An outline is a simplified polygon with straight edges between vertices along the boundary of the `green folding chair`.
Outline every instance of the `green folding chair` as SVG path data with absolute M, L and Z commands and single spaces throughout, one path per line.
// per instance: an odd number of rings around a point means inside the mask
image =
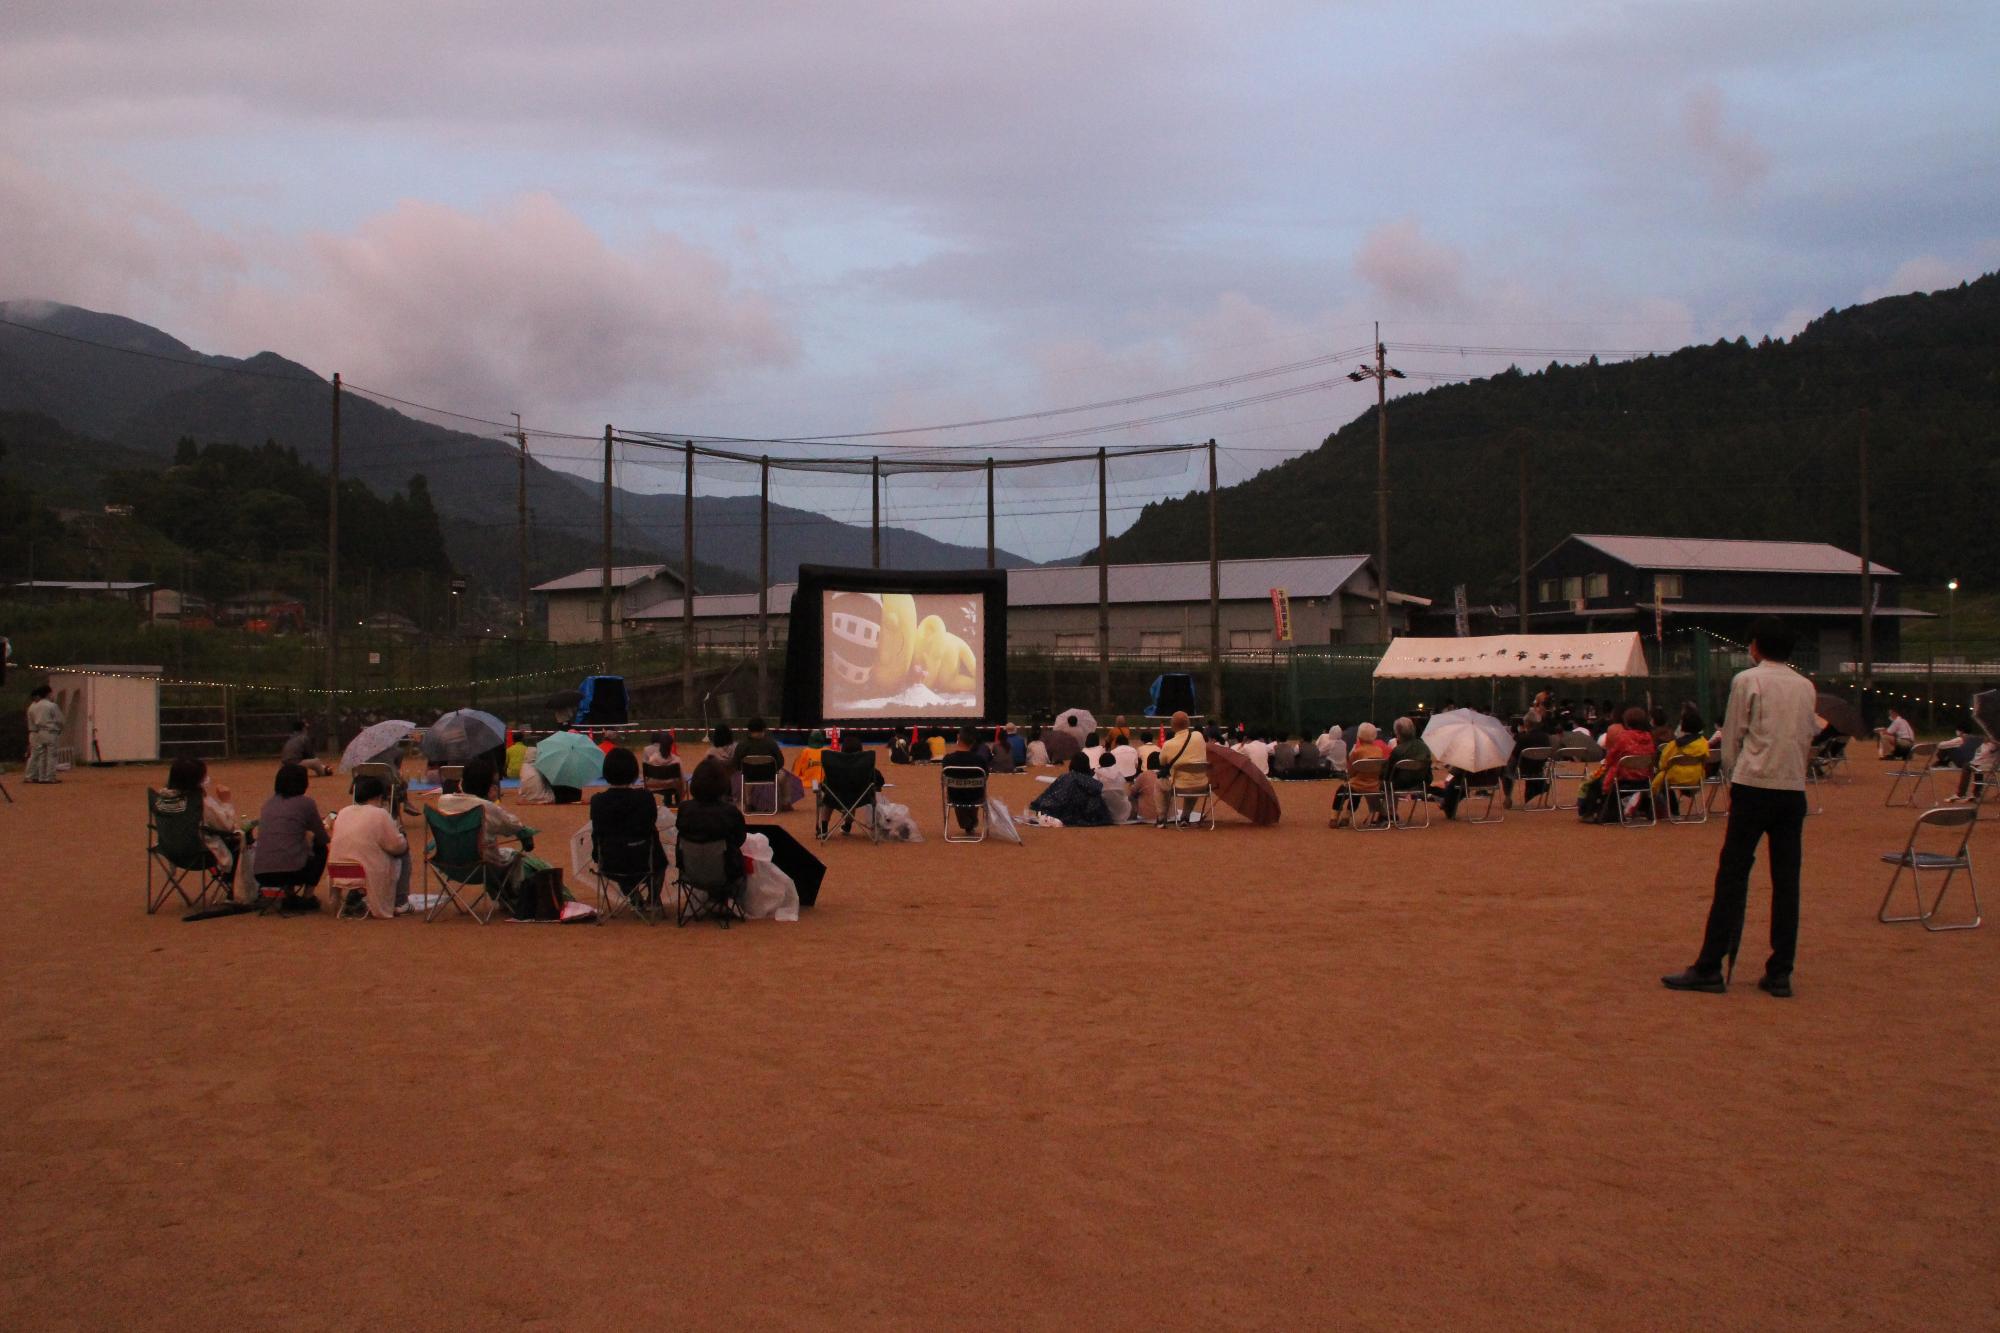
M 148 826 L 147 912 L 152 915 L 174 893 L 192 910 L 199 909 L 212 897 L 221 902 L 229 898 L 229 885 L 201 836 L 202 801 L 179 791 L 147 789 Z M 191 879 L 197 888 L 191 897 L 187 887 Z M 155 869 L 163 878 L 155 889 Z
M 428 804 L 423 811 L 428 830 L 425 863 L 428 878 L 437 891 L 424 919 L 433 922 L 448 904 L 483 925 L 489 922 L 502 905 L 497 890 L 503 889 L 503 871 L 482 859 L 480 845 L 483 813 L 478 807 L 455 815 L 444 815 Z M 476 889 L 469 902 L 463 894 Z

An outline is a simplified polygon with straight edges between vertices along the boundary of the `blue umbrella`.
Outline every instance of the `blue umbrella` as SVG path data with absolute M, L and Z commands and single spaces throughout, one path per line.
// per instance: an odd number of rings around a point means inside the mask
M 582 735 L 572 732 L 557 732 L 543 739 L 537 747 L 533 763 L 545 780 L 553 786 L 584 787 L 602 777 L 603 753 Z
M 421 745 L 422 753 L 436 764 L 462 764 L 504 745 L 507 728 L 502 720 L 482 711 L 463 709 L 441 715 L 425 732 Z

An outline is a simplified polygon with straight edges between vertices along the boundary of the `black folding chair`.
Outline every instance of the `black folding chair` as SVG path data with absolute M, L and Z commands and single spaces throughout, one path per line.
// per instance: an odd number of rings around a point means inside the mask
M 741 807 L 745 812 L 777 813 L 779 801 L 779 763 L 771 755 L 748 755 L 739 760 L 741 788 Z M 753 801 L 753 796 L 768 793 L 769 806 L 761 806 Z
M 1430 821 L 1430 782 L 1432 766 L 1430 759 L 1408 759 L 1394 760 L 1392 756 L 1389 778 L 1389 823 L 1396 828 L 1428 828 Z
M 593 829 L 591 859 L 600 883 L 597 920 L 601 924 L 621 912 L 628 912 L 650 926 L 662 911 L 661 899 L 667 865 L 657 836 L 610 839 L 602 838 Z
M 713 920 L 726 927 L 741 915 L 740 902 L 745 883 L 740 853 L 732 852 L 725 841 L 693 841 L 683 838 L 677 843 L 677 927 L 694 921 Z
M 941 788 L 943 803 L 943 838 L 945 842 L 974 843 L 985 841 L 987 820 L 987 771 L 975 765 L 951 765 L 943 768 L 941 775 Z
M 1977 820 L 1977 809 L 1972 804 L 1929 809 L 1919 815 L 1901 852 L 1881 853 L 1881 860 L 1896 867 L 1877 915 L 1882 923 L 1920 923 L 1927 931 L 1942 932 L 1979 928 L 1983 920 L 1968 843 Z M 1934 925 L 1939 908 L 1956 875 L 1963 871 L 1971 897 L 1972 917 L 1967 921 Z M 1903 915 L 1889 915 L 1889 903 L 1907 869 L 1916 912 Z M 1943 880 L 1927 908 L 1923 901 L 1922 875 L 1942 872 Z M 1941 840 L 1933 840 L 1929 847 L 1918 847 L 1926 829 L 1959 830 L 1956 845 L 1952 847 L 1949 833 Z
M 830 838 L 832 821 L 836 816 L 842 821 L 844 833 L 859 813 L 866 809 L 870 842 L 880 842 L 880 831 L 874 808 L 880 783 L 871 752 L 850 753 L 828 750 L 822 754 L 823 778 L 819 786 L 816 803 L 816 837 L 823 842 Z

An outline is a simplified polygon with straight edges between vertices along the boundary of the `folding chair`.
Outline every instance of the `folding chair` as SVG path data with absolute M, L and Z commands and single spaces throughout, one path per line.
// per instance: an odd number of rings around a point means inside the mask
M 1386 806 L 1386 793 L 1388 760 L 1381 758 L 1365 758 L 1350 761 L 1348 781 L 1335 796 L 1334 813 L 1337 818 L 1344 812 L 1348 817 L 1349 826 L 1356 831 L 1384 831 L 1393 827 Z M 1375 779 L 1375 791 L 1357 791 L 1352 784 L 1357 779 Z M 1365 825 L 1360 821 L 1364 809 L 1379 813 L 1381 817 Z
M 402 778 L 399 765 L 372 762 L 355 765 L 351 771 L 350 798 L 352 798 L 353 788 L 363 778 L 372 777 L 382 782 L 389 792 L 388 808 L 393 813 L 400 813 L 405 806 L 406 784 Z
M 369 915 L 366 903 L 367 880 L 365 867 L 350 861 L 330 861 L 326 868 L 329 891 L 335 902 L 335 919 L 366 919 Z
M 434 921 L 448 903 L 481 924 L 487 924 L 502 905 L 494 890 L 502 887 L 504 871 L 483 861 L 480 850 L 483 812 L 476 808 L 454 815 L 444 815 L 433 806 L 427 804 L 422 809 L 428 830 L 425 864 L 429 880 L 439 891 L 425 916 L 426 923 Z M 461 891 L 476 889 L 477 893 L 468 903 Z
M 1553 765 L 1557 752 L 1553 747 L 1528 747 L 1518 753 L 1517 776 L 1521 784 L 1522 800 L 1520 807 L 1524 812 L 1552 812 L 1557 809 Z M 1539 776 L 1529 776 L 1528 766 L 1532 764 Z
M 1928 793 L 1927 806 L 1936 803 L 1935 776 L 1938 743 L 1926 741 L 1915 744 L 1909 754 L 1890 774 L 1891 785 L 1885 798 L 1885 807 L 1900 804 L 1914 807 L 1918 804 L 1917 797 L 1920 789 Z M 1898 800 L 1898 793 L 1902 783 L 1907 780 L 1910 784 L 1906 799 Z
M 657 836 L 635 838 L 605 839 L 592 832 L 591 856 L 600 884 L 596 920 L 601 924 L 621 912 L 627 911 L 650 926 L 654 923 L 654 915 L 663 911 L 661 900 L 666 868 L 660 857 Z M 611 890 L 615 887 L 619 895 L 614 902 Z
M 777 813 L 779 798 L 779 765 L 771 755 L 749 755 L 740 760 L 741 808 L 747 813 Z M 768 793 L 768 806 L 753 802 L 753 795 Z
M 868 826 L 870 842 L 880 842 L 880 827 L 874 809 L 878 787 L 872 754 L 863 753 L 851 754 L 828 749 L 822 756 L 823 779 L 817 791 L 815 835 L 822 843 L 830 837 L 833 820 L 836 816 L 848 826 L 863 809 L 868 810 Z
M 201 801 L 176 790 L 147 789 L 148 826 L 147 913 L 152 915 L 174 893 L 192 910 L 201 908 L 212 897 L 224 902 L 229 896 L 229 885 L 201 837 Z M 164 879 L 156 891 L 154 885 L 156 867 Z M 191 897 L 187 885 L 191 877 L 197 887 Z
M 1718 799 L 1726 799 L 1728 783 L 1719 757 L 1711 756 L 1707 761 L 1703 780 L 1704 796 L 1704 816 L 1718 812 L 1716 808 Z M 1726 805 L 1719 813 L 1727 813 Z
M 1430 820 L 1430 790 L 1431 762 L 1427 759 L 1420 760 L 1412 759 L 1392 760 L 1389 776 L 1388 807 L 1390 825 L 1395 828 L 1428 828 Z M 1404 803 L 1409 802 L 1409 812 L 1404 814 Z
M 683 838 L 677 845 L 677 926 L 684 926 L 691 921 L 716 920 L 726 927 L 741 914 L 739 903 L 745 880 L 740 853 L 732 853 L 725 841 L 691 841 Z
M 1831 781 L 1837 777 L 1846 782 L 1848 737 L 1842 736 L 1832 736 L 1816 746 L 1809 767 L 1817 769 L 1820 780 Z
M 1467 802 L 1484 797 L 1485 804 L 1478 816 L 1467 816 L 1464 822 L 1475 824 L 1499 823 L 1504 821 L 1504 813 L 1496 813 L 1496 807 L 1502 792 L 1500 772 L 1496 771 L 1486 775 L 1469 775 L 1465 781 L 1465 790 L 1459 801 L 1462 808 Z
M 1667 775 L 1662 785 L 1662 794 L 1669 822 L 1676 824 L 1695 824 L 1708 822 L 1709 761 L 1704 759 L 1700 777 L 1673 777 L 1677 767 L 1670 764 L 1666 771 Z M 1690 766 L 1680 766 L 1683 772 Z
M 943 841 L 959 843 L 975 843 L 985 841 L 987 820 L 987 771 L 976 766 L 953 765 L 943 768 L 941 777 Z
M 1627 755 L 1622 757 L 1612 775 L 1611 795 L 1617 802 L 1618 821 L 1621 827 L 1634 828 L 1654 827 L 1658 821 L 1654 810 L 1651 781 L 1656 770 L 1654 757 L 1644 755 Z M 1638 813 L 1643 806 L 1643 817 Z
M 1901 852 L 1881 853 L 1881 860 L 1896 867 L 1877 915 L 1882 923 L 1921 923 L 1927 931 L 1940 932 L 1979 928 L 1983 920 L 1968 843 L 1977 820 L 1977 809 L 1971 805 L 1927 809 L 1919 815 Z M 1969 921 L 1938 925 L 1932 923 L 1957 872 L 1964 871 L 1971 896 L 1972 916 Z M 1915 914 L 1889 915 L 1889 904 L 1905 871 L 1909 870 Z M 1961 831 L 1953 848 L 1948 834 L 1929 849 L 1919 849 L 1918 840 L 1926 828 Z M 1924 873 L 1943 872 L 1943 881 L 1927 909 L 1924 904 L 1921 882 Z
M 440 794 L 453 794 L 460 792 L 464 769 L 464 765 L 449 765 L 439 767 L 440 787 Z
M 1209 778 L 1209 766 L 1206 762 L 1182 761 L 1175 764 L 1166 781 L 1168 790 L 1167 817 L 1162 826 L 1214 828 L 1213 811 L 1214 793 Z M 1191 805 L 1195 813 L 1192 821 L 1184 819 Z M 1181 785 L 1183 775 L 1190 782 L 1200 785 Z
M 1577 808 L 1580 789 L 1587 776 L 1591 747 L 1564 746 L 1556 749 L 1547 770 L 1551 793 L 1551 808 L 1558 811 L 1573 811 Z M 1567 803 L 1562 800 L 1560 784 L 1567 781 L 1573 783 Z

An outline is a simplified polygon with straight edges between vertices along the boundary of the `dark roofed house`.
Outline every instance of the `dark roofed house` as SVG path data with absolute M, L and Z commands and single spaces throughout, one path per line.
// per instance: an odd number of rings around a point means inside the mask
M 598 638 L 602 631 L 603 567 L 592 567 L 536 585 L 532 591 L 543 596 L 547 609 L 547 637 L 558 642 L 583 642 Z M 678 570 L 665 564 L 612 566 L 612 625 L 614 634 L 623 634 L 626 622 L 641 618 L 663 601 L 680 598 L 684 586 Z
M 1539 631 L 1635 629 L 1652 639 L 1657 623 L 1668 631 L 1695 626 L 1740 641 L 1752 620 L 1767 613 L 1783 617 L 1797 628 L 1807 659 L 1827 667 L 1858 658 L 1863 607 L 1860 556 L 1823 542 L 1572 534 L 1530 567 L 1530 628 Z M 1901 621 L 1930 614 L 1898 606 L 1898 571 L 1871 561 L 1874 607 L 1874 657 L 1892 661 L 1898 653 Z

